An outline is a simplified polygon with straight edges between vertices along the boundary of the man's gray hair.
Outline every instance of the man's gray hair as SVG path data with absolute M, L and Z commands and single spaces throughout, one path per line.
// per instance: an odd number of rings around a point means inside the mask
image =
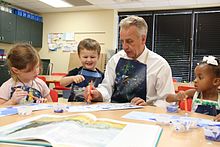
M 148 26 L 145 20 L 141 17 L 136 16 L 132 15 L 130 16 L 129 16 L 125 18 L 120 21 L 120 25 L 119 23 L 121 29 L 126 29 L 130 27 L 131 26 L 136 26 L 138 29 L 138 33 L 141 35 L 147 35 L 148 27 Z

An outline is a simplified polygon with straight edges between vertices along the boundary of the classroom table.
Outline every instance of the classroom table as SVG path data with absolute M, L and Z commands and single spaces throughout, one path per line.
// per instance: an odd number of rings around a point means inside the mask
M 63 76 L 59 75 L 39 75 L 45 77 L 46 78 L 46 82 L 49 86 L 50 83 L 60 82 L 60 80 L 61 80 Z M 194 87 L 194 83 L 193 82 L 187 83 L 177 82 L 173 82 L 175 90 L 176 92 L 178 90 L 178 86 L 185 86 Z
M 204 133 L 202 128 L 193 129 L 188 132 L 182 132 L 182 133 L 174 131 L 171 126 L 160 126 L 164 129 L 163 130 L 162 134 L 158 143 L 158 147 L 176 147 L 174 146 L 183 147 L 207 147 L 211 146 L 214 147 L 220 146 L 220 142 L 209 141 L 204 138 Z M 156 125 L 156 122 L 151 122 L 140 120 L 134 120 L 130 119 L 122 118 L 122 116 L 132 111 L 150 112 L 153 113 L 167 113 L 165 109 L 151 106 L 145 106 L 144 108 L 138 109 L 115 110 L 107 111 L 103 111 L 91 112 L 97 117 L 108 118 L 113 119 L 130 122 L 141 123 L 147 124 Z M 74 114 L 75 113 L 66 112 L 59 114 L 53 112 L 53 110 L 43 110 L 39 111 L 34 111 L 31 115 L 27 116 L 24 116 L 14 115 L 2 117 L 1 120 L 5 119 L 3 120 L 5 121 L 0 121 L 0 126 L 2 126 L 18 121 L 32 117 L 42 114 L 66 115 Z M 213 119 L 213 117 L 196 113 L 192 113 L 191 112 L 190 117 L 196 117 L 209 119 Z M 174 113 L 176 115 L 183 115 L 186 113 L 183 111 L 179 111 L 178 113 Z M 68 103 L 68 105 L 80 105 L 83 103 L 77 103 L 71 102 L 73 103 Z M 0 147 L 4 146 L 5 147 L 7 144 L 0 144 Z M 14 145 L 7 145 L 7 147 L 12 146 Z M 143 141 L 147 141 L 147 137 L 146 140 L 140 140 Z
M 46 82 L 49 83 L 60 82 L 60 80 L 61 80 L 63 76 L 55 75 L 40 75 L 46 78 Z

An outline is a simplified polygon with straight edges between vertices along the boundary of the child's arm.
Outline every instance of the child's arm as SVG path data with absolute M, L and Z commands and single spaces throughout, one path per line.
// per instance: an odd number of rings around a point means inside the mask
M 49 93 L 47 96 L 43 98 L 39 98 L 35 96 L 32 95 L 32 97 L 35 101 L 36 99 L 36 103 L 42 103 L 53 102 Z
M 214 121 L 220 121 L 220 114 L 218 114 L 214 119 Z
M 4 103 L 8 101 L 2 98 L 0 98 L 0 105 L 2 104 L 6 104 Z
M 80 75 L 76 75 L 74 76 L 70 76 L 64 77 L 60 80 L 60 84 L 63 86 L 65 86 L 69 85 L 73 83 L 80 83 L 85 80 L 84 76 Z
M 53 102 L 51 97 L 50 94 L 48 95 L 43 99 L 47 100 L 44 102 Z
M 28 93 L 20 88 L 16 88 L 16 89 L 12 96 L 9 100 L 7 100 L 0 98 L 0 104 L 7 105 L 13 105 L 18 104 L 21 100 L 21 99 L 25 98 L 28 94 Z
M 184 100 L 189 97 L 190 98 L 192 98 L 194 94 L 196 91 L 195 89 L 191 89 L 184 91 L 180 91 L 176 94 L 168 94 L 167 98 L 166 99 L 167 102 L 177 102 L 181 100 Z

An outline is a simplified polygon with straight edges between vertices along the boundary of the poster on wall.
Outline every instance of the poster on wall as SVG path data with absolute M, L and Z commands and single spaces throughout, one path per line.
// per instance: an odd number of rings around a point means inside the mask
M 49 33 L 48 36 L 48 47 L 50 51 L 56 51 L 60 49 L 63 51 L 68 52 L 72 52 L 77 50 L 77 47 L 78 43 L 75 39 L 75 33 L 73 32 L 68 32 L 64 33 Z

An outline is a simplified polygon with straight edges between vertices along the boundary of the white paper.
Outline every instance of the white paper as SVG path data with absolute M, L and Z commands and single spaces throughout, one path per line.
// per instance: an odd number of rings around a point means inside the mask
M 133 104 L 127 103 L 109 103 L 105 104 L 95 104 L 91 105 L 87 104 L 80 106 L 71 106 L 66 110 L 69 112 L 86 112 L 99 111 L 114 110 L 130 109 L 144 108 L 142 107 L 144 106 L 131 105 Z
M 198 127 L 202 127 L 208 125 L 220 125 L 220 122 L 215 122 L 211 120 L 199 118 L 192 117 L 188 117 L 175 115 L 164 114 L 160 114 L 145 112 L 141 112 L 133 111 L 129 113 L 128 113 L 121 117 L 123 117 L 123 118 L 139 120 L 154 121 L 154 122 L 158 120 L 164 119 L 168 119 L 172 122 L 173 121 L 183 121 L 187 120 L 195 122 L 198 124 Z
M 156 146 L 158 141 L 159 141 L 159 138 L 154 136 L 158 136 L 161 133 L 162 129 L 161 127 L 154 125 L 155 126 L 143 124 L 128 124 L 123 130 L 111 143 L 106 146 L 109 147 L 154 147 Z

